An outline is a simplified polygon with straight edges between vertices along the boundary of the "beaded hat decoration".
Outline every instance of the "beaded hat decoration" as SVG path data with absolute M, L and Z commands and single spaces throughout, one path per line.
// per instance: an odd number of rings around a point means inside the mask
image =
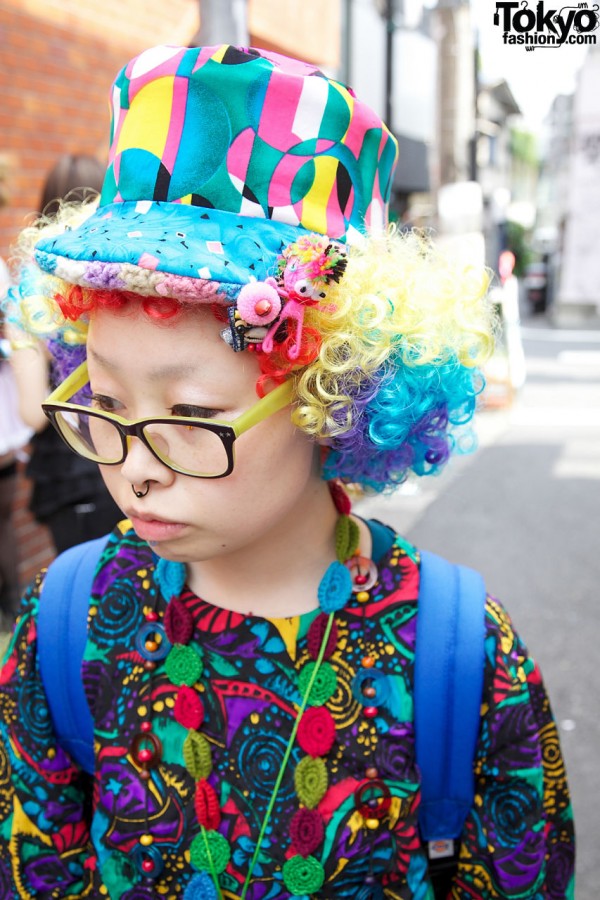
M 144 52 L 123 67 L 111 90 L 112 121 L 109 163 L 98 209 L 77 228 L 39 241 L 35 256 L 40 268 L 77 286 L 126 290 L 147 296 L 171 297 L 229 307 L 229 327 L 223 337 L 238 351 L 249 345 L 267 352 L 290 333 L 288 357 L 299 356 L 304 306 L 324 301 L 327 282 L 341 278 L 345 263 L 344 245 L 356 239 L 364 230 L 384 226 L 398 145 L 384 123 L 347 88 L 312 65 L 266 51 L 222 45 L 198 48 L 159 46 Z

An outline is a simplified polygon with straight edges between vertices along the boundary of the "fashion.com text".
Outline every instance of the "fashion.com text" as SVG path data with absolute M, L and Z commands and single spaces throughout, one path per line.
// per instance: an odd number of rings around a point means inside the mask
M 508 32 L 504 32 L 503 37 L 503 42 L 508 45 L 521 44 L 538 46 L 543 45 L 554 45 L 559 46 L 563 44 L 583 44 L 596 45 L 596 35 L 570 35 L 564 39 L 557 38 L 555 35 L 533 34 L 513 34 Z

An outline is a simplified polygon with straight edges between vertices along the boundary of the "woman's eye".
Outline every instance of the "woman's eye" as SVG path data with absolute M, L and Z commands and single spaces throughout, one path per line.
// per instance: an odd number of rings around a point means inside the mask
M 170 413 L 174 416 L 180 417 L 193 418 L 210 419 L 218 416 L 223 411 L 214 409 L 186 404 L 178 404 L 170 408 Z
M 122 404 L 113 398 L 103 395 L 95 393 L 91 393 L 91 406 L 96 409 L 108 412 L 116 412 L 122 408 Z

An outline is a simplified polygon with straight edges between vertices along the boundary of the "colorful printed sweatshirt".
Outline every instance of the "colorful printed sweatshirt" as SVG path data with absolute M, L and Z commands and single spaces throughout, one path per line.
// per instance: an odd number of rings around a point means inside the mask
M 198 846 L 198 773 L 205 777 L 220 805 L 211 812 L 219 834 L 218 880 L 224 900 L 239 898 L 301 700 L 301 672 L 314 657 L 310 628 L 320 611 L 290 618 L 271 619 L 228 612 L 195 596 L 185 585 L 175 603 L 184 623 L 194 623 L 190 639 L 203 663 L 187 694 L 201 698 L 203 722 L 182 707 L 181 691 L 164 659 L 151 666 L 141 652 L 153 622 L 163 622 L 166 604 L 155 579 L 155 557 L 125 521 L 114 531 L 99 563 L 89 607 L 89 634 L 83 666 L 84 684 L 95 727 L 95 776 L 83 774 L 56 743 L 36 654 L 36 618 L 43 573 L 26 594 L 0 677 L 0 898 L 80 898 L 208 900 L 215 890 L 212 874 L 199 875 Z M 413 672 L 420 555 L 400 537 L 378 563 L 378 578 L 369 591 L 358 592 L 337 615 L 326 667 L 336 678 L 321 700 L 336 725 L 333 743 L 315 774 L 301 785 L 305 751 L 295 741 L 245 896 L 249 900 L 281 900 L 293 896 L 323 900 L 433 900 L 426 853 L 419 836 L 417 820 L 420 795 L 413 726 Z M 500 604 L 489 597 L 486 608 L 485 673 L 480 735 L 475 763 L 476 795 L 462 835 L 459 864 L 450 896 L 456 900 L 574 898 L 574 836 L 566 777 L 557 731 L 539 672 Z M 281 875 L 285 862 L 299 853 L 303 841 L 320 864 L 325 879 L 317 891 L 288 888 Z M 384 816 L 366 823 L 360 789 L 370 778 L 391 798 Z M 299 809 L 299 790 L 308 809 L 312 790 L 322 834 L 291 825 Z M 211 749 L 211 771 L 194 772 L 194 742 L 188 717 Z M 357 689 L 366 661 L 373 674 L 377 700 L 367 701 Z M 153 762 L 141 762 L 139 749 L 150 732 L 157 737 Z

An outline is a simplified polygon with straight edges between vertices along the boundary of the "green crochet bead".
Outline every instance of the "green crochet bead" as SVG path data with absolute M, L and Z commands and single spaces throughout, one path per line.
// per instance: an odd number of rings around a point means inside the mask
M 298 896 L 317 893 L 324 883 L 325 876 L 323 866 L 315 857 L 296 855 L 287 860 L 284 864 L 282 870 L 284 884 L 291 894 Z
M 308 809 L 314 809 L 323 797 L 328 787 L 328 779 L 327 768 L 324 759 L 305 756 L 297 766 L 294 775 L 294 785 L 299 801 Z
M 360 537 L 360 533 L 358 525 L 350 516 L 342 515 L 337 520 L 335 533 L 336 551 L 336 555 L 339 562 L 343 563 L 355 555 L 359 545 Z
M 172 683 L 178 686 L 185 685 L 192 687 L 199 679 L 202 671 L 202 658 L 200 654 L 194 647 L 187 645 L 175 644 L 170 650 L 165 662 L 166 672 L 168 677 Z
M 337 676 L 335 671 L 331 665 L 327 662 L 322 662 L 319 668 L 308 697 L 308 703 L 312 706 L 322 706 L 332 697 L 336 690 L 337 686 Z M 316 663 L 315 661 L 310 661 L 305 664 L 299 674 L 299 688 L 303 697 L 306 696 Z
M 183 749 L 183 756 L 186 767 L 196 782 L 208 778 L 212 770 L 212 757 L 210 744 L 204 736 L 196 731 L 190 730 L 184 742 Z
M 221 874 L 226 868 L 229 862 L 231 854 L 229 843 L 220 833 L 211 830 L 202 832 L 193 839 L 190 848 L 190 859 L 193 866 L 199 871 L 211 872 L 211 867 L 217 875 Z

